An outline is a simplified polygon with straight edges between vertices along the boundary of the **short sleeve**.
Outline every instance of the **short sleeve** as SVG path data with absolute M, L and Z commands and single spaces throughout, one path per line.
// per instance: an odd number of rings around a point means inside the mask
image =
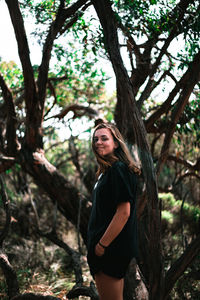
M 117 205 L 122 202 L 128 202 L 133 203 L 134 199 L 135 199 L 136 181 L 135 174 L 129 170 L 127 166 L 122 162 L 116 162 L 111 168 L 111 180 L 112 188 L 111 186 L 112 192 L 112 196 L 113 200 L 116 204 Z

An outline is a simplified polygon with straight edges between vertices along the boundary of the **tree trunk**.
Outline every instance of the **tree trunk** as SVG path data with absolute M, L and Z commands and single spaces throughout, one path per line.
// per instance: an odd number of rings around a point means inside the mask
M 133 259 L 130 264 L 129 267 L 128 271 L 125 277 L 125 281 L 124 298 L 126 300 L 149 300 L 148 291 L 144 283 L 144 278 L 141 277 L 141 273 L 135 259 Z
M 156 176 L 147 140 L 145 127 L 142 120 L 135 101 L 132 88 L 131 83 L 121 57 L 117 33 L 116 23 L 112 9 L 111 4 L 109 0 L 93 0 L 92 2 L 95 8 L 103 28 L 105 39 L 105 45 L 110 57 L 116 77 L 117 87 L 117 102 L 115 116 L 116 122 L 120 130 L 130 144 L 137 143 L 141 161 L 143 174 L 146 185 L 146 189 L 148 202 L 148 231 L 147 235 L 149 240 L 148 247 L 149 253 L 148 260 L 149 276 L 148 280 L 149 288 L 149 299 L 161 299 L 161 295 L 163 290 L 163 270 L 161 254 L 160 229 L 160 211 L 158 205 L 158 197 Z
M 19 287 L 16 273 L 13 268 L 10 264 L 7 257 L 4 253 L 0 252 L 0 267 L 1 267 L 5 277 L 7 285 L 8 290 L 8 294 L 9 298 L 10 299 L 15 296 L 19 294 Z

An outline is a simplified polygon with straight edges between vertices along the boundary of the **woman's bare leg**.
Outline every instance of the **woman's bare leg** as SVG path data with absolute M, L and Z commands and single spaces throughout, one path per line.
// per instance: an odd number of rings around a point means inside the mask
M 101 272 L 100 272 L 95 275 L 95 280 L 97 288 L 99 294 L 100 300 L 123 300 L 123 296 L 124 278 L 120 279 L 109 276 Z

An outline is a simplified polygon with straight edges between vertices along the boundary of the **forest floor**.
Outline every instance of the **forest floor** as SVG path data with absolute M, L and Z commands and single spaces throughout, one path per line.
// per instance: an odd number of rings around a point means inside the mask
M 17 275 L 20 291 L 20 293 L 31 293 L 54 296 L 63 300 L 68 299 L 67 294 L 75 284 L 75 278 L 72 266 L 71 257 L 61 248 L 53 244 L 49 241 L 40 237 L 33 240 L 22 237 L 13 233 L 6 240 L 4 250 L 8 257 L 10 262 L 14 269 Z M 83 275 L 84 285 L 89 286 L 92 279 L 88 268 L 85 249 L 83 246 L 83 254 L 81 257 L 81 262 Z M 62 240 L 68 243 L 69 246 L 76 250 L 77 250 L 77 235 L 71 227 L 62 235 Z M 6 282 L 0 267 L 0 300 L 8 300 Z M 78 298 L 74 298 L 79 300 L 86 299 L 91 299 L 88 297 L 81 296 Z

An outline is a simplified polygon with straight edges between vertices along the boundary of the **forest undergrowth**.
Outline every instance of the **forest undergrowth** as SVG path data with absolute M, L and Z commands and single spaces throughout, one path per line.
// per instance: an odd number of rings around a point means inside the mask
M 17 275 L 20 291 L 20 293 L 32 293 L 53 296 L 64 300 L 68 299 L 67 294 L 75 284 L 75 276 L 72 267 L 72 259 L 63 249 L 53 244 L 45 238 L 40 237 L 36 235 L 34 240 L 19 236 L 17 232 L 19 228 L 13 221 L 9 235 L 6 240 L 3 249 L 7 256 Z M 59 230 L 63 240 L 74 249 L 77 250 L 77 234 L 72 225 L 70 224 L 66 224 L 66 219 L 61 216 L 62 222 L 59 222 L 61 226 Z M 86 257 L 86 251 L 83 246 L 81 260 L 83 275 L 84 285 L 89 286 L 90 282 L 92 279 L 88 267 Z M 0 300 L 8 300 L 6 280 L 0 268 Z M 80 295 L 79 298 L 74 299 L 91 299 Z

